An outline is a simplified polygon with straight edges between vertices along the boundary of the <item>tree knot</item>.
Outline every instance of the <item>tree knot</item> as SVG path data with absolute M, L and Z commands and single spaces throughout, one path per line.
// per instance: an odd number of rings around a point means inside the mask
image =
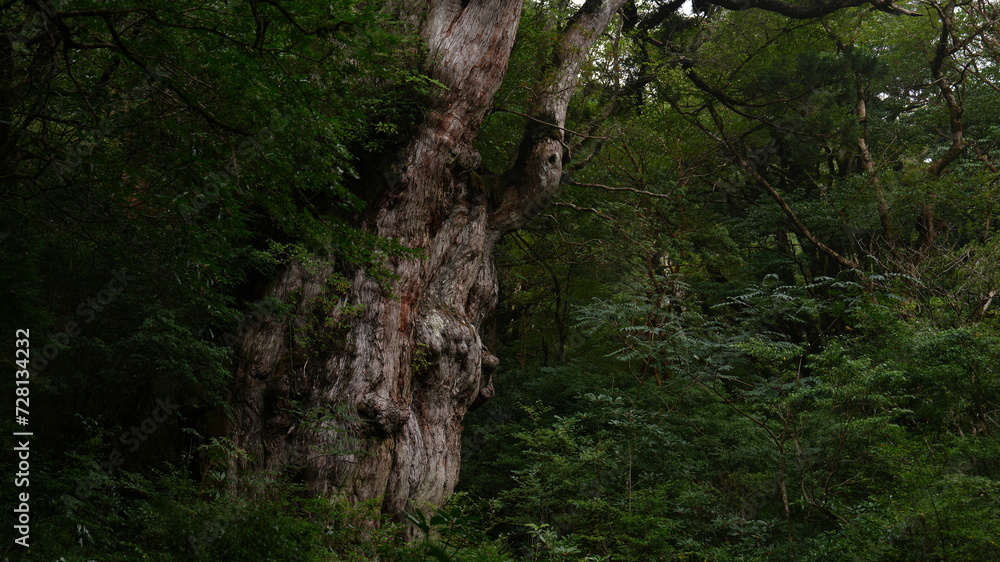
M 396 433 L 407 423 L 410 416 L 409 408 L 401 407 L 390 400 L 375 396 L 369 396 L 359 403 L 356 410 L 359 417 L 366 423 L 375 429 L 378 434 L 386 436 Z

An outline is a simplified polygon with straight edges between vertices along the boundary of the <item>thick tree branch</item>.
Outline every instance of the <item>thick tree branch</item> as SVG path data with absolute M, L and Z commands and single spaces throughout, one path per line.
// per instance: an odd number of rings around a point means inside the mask
M 812 19 L 824 16 L 845 8 L 862 6 L 870 3 L 874 8 L 887 13 L 897 15 L 920 16 L 921 14 L 896 6 L 891 0 L 837 0 L 830 2 L 820 1 L 808 4 L 790 4 L 780 0 L 707 0 L 708 3 L 732 10 L 742 10 L 755 8 L 780 14 L 795 19 Z
M 580 7 L 561 32 L 553 61 L 544 76 L 545 83 L 538 90 L 526 115 L 532 120 L 525 129 L 514 163 L 501 178 L 497 197 L 499 203 L 490 215 L 490 227 L 496 237 L 522 226 L 539 213 L 551 200 L 561 183 L 565 141 L 565 124 L 568 105 L 579 79 L 581 67 L 594 44 L 626 0 L 589 0 Z
M 686 0 L 673 0 L 664 4 L 660 4 L 657 8 L 639 21 L 636 26 L 639 30 L 646 31 L 653 29 L 659 26 L 671 15 L 677 12 Z

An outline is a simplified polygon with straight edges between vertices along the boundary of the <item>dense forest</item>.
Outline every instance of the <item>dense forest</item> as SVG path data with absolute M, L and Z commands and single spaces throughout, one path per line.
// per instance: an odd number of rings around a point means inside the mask
M 12 0 L 0 3 L 0 297 L 8 450 L 1 463 L 8 534 L 4 560 L 357 560 L 651 560 L 1000 560 L 1000 249 L 992 219 L 1000 217 L 1000 5 L 990 0 L 337 0 L 314 1 Z

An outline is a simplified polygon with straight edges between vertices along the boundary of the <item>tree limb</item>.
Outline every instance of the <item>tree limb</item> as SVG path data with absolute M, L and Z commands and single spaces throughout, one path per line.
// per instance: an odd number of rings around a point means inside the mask
M 953 85 L 943 70 L 944 62 L 953 52 L 949 47 L 950 34 L 953 27 L 953 19 L 954 5 L 949 3 L 944 8 L 935 1 L 932 5 L 938 13 L 941 23 L 941 31 L 937 44 L 934 57 L 931 62 L 931 74 L 949 111 L 950 136 L 952 143 L 946 151 L 929 166 L 928 171 L 929 177 L 939 177 L 947 166 L 960 156 L 965 148 L 963 118 L 964 108 L 956 94 Z
M 921 14 L 896 6 L 891 0 L 836 0 L 831 2 L 821 1 L 804 5 L 790 4 L 780 0 L 707 0 L 708 3 L 732 10 L 743 10 L 755 8 L 780 14 L 795 19 L 810 19 L 824 16 L 845 8 L 861 6 L 870 3 L 874 8 L 884 12 L 896 15 L 920 16 Z
M 614 187 L 601 184 L 570 181 L 565 181 L 566 184 L 575 186 L 596 188 L 608 191 L 624 191 L 650 197 L 668 199 L 672 200 L 676 199 L 674 196 L 647 191 L 629 187 Z
M 490 111 L 493 112 L 498 112 L 509 113 L 520 116 L 541 124 L 561 130 L 572 135 L 587 139 L 594 139 L 605 140 L 609 137 L 593 136 L 571 130 L 556 124 L 547 122 L 527 114 L 511 110 L 500 108 L 495 108 Z
M 723 133 L 722 136 L 729 150 L 737 159 L 742 168 L 753 177 L 762 188 L 777 202 L 779 206 L 799 232 L 804 236 L 818 249 L 832 258 L 845 267 L 854 270 L 860 270 L 860 265 L 856 260 L 845 257 L 819 240 L 790 207 L 779 192 L 747 161 L 742 152 L 736 149 L 727 136 Z M 710 113 L 720 132 L 724 131 L 721 119 L 713 107 L 709 106 Z

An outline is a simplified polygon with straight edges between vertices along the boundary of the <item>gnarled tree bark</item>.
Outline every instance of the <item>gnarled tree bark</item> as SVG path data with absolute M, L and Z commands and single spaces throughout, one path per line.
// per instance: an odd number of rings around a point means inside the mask
M 347 294 L 338 294 L 328 282 L 332 269 L 290 266 L 274 284 L 270 295 L 295 304 L 297 313 L 292 319 L 269 318 L 244 338 L 232 401 L 235 411 L 231 432 L 235 443 L 249 455 L 232 459 L 233 469 L 246 476 L 255 473 L 290 476 L 304 481 L 313 493 L 359 501 L 380 499 L 382 512 L 398 514 L 412 502 L 418 506 L 440 505 L 453 490 L 458 478 L 462 418 L 473 403 L 492 395 L 491 376 L 499 361 L 484 348 L 478 329 L 496 304 L 497 284 L 491 250 L 503 234 L 526 223 L 552 198 L 561 180 L 566 112 L 583 60 L 624 0 L 587 1 L 561 32 L 559 48 L 534 99 L 515 163 L 489 187 L 475 172 L 480 159 L 472 144 L 504 76 L 522 8 L 522 0 L 435 0 L 418 17 L 428 49 L 428 74 L 445 86 L 432 97 L 423 122 L 398 152 L 386 158 L 388 173 L 363 179 L 383 194 L 366 228 L 422 252 L 419 258 L 391 260 L 392 280 L 376 279 L 361 268 L 352 270 Z

